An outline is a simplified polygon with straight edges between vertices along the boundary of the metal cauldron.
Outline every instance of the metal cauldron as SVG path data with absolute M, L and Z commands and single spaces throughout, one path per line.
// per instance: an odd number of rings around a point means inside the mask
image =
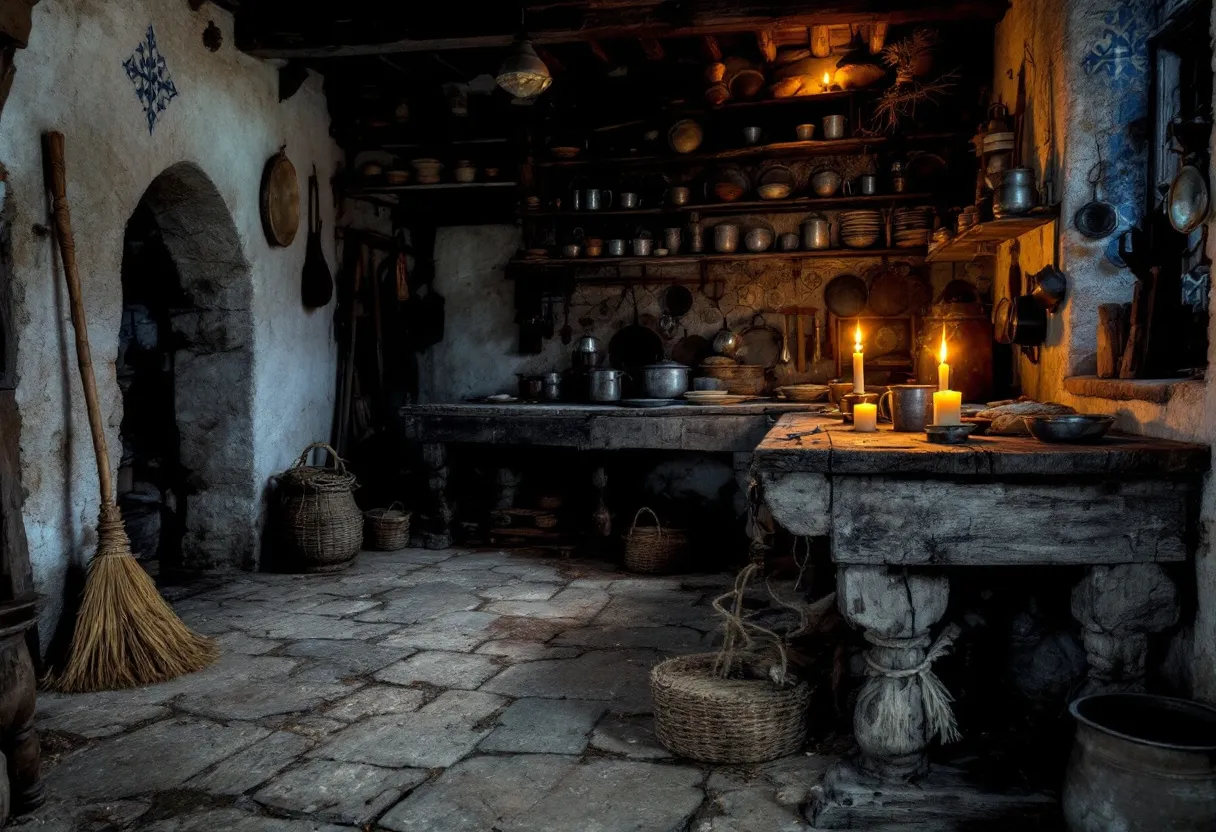
M 1112 832 L 1116 830 L 1169 830 L 1173 832 L 1210 832 L 1216 823 L 1216 709 L 1187 700 L 1145 694 L 1113 693 L 1083 697 L 1072 703 L 1070 710 L 1078 725 L 1073 751 L 1066 772 L 1062 800 L 1064 818 L 1070 832 Z

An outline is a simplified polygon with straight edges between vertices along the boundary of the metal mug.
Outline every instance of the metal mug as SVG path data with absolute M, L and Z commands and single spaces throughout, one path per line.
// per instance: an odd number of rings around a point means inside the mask
M 583 209 L 589 211 L 597 211 L 606 209 L 611 206 L 613 194 L 611 190 L 595 188 L 589 188 L 584 190 L 583 195 Z
M 798 234 L 793 232 L 785 232 L 778 236 L 778 248 L 782 251 L 798 251 L 800 244 L 800 239 Z
M 690 200 L 690 189 L 685 186 L 672 186 L 668 192 L 668 198 L 671 204 L 677 206 L 685 206 Z
M 562 375 L 558 372 L 546 372 L 541 375 L 541 396 L 542 400 L 555 402 L 561 400 L 562 396 Z
M 635 192 L 623 192 L 619 195 L 618 202 L 618 206 L 623 209 L 635 209 L 639 207 L 640 203 L 639 195 Z
M 857 180 L 857 189 L 859 194 L 864 195 L 873 195 L 877 194 L 878 184 L 878 179 L 876 175 L 872 174 L 861 174 Z
M 625 256 L 626 240 L 617 238 L 608 240 L 607 245 L 607 251 L 609 256 L 616 257 L 621 257 Z
M 664 230 L 664 246 L 670 254 L 677 254 L 681 248 L 683 229 L 679 227 L 671 227 Z
M 894 432 L 923 432 L 926 425 L 931 423 L 933 407 L 932 394 L 939 388 L 935 385 L 906 384 L 908 385 L 891 385 L 881 396 L 878 403 L 878 415 L 892 422 Z
M 844 138 L 846 126 L 846 118 L 842 115 L 833 115 L 823 118 L 823 138 L 826 140 L 835 140 Z
M 653 252 L 653 239 L 646 237 L 639 237 L 632 239 L 631 244 L 632 252 L 634 256 L 643 257 L 650 256 Z

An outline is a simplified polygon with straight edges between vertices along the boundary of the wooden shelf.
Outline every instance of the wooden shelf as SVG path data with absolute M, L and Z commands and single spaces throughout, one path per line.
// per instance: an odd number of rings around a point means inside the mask
M 814 197 L 802 197 L 779 200 L 755 200 L 675 206 L 668 205 L 654 208 L 622 209 L 611 209 L 596 211 L 546 210 L 520 212 L 523 218 L 562 217 L 584 219 L 603 217 L 671 215 L 697 212 L 708 215 L 743 213 L 783 213 L 846 208 L 885 207 L 889 205 L 920 202 L 933 203 L 940 199 L 941 195 L 926 193 L 902 193 L 898 194 L 859 195 L 844 195 L 826 198 Z
M 355 199 L 367 195 L 380 195 L 405 194 L 416 192 L 437 191 L 472 190 L 490 188 L 514 187 L 518 184 L 513 181 L 493 181 L 491 182 L 474 182 L 470 183 L 446 182 L 431 184 L 415 184 L 368 186 L 351 189 L 345 192 L 344 196 Z
M 954 141 L 968 138 L 957 132 L 944 132 L 905 136 L 876 136 L 854 137 L 832 140 L 791 141 L 684 154 L 671 153 L 662 155 L 605 157 L 580 157 L 572 159 L 545 159 L 534 162 L 537 167 L 590 167 L 610 165 L 658 165 L 678 163 L 698 163 L 718 161 L 732 161 L 771 157 L 809 157 L 829 155 L 845 155 L 877 149 L 890 144 Z
M 925 262 L 967 262 L 977 257 L 994 255 L 999 244 L 1053 222 L 1057 219 L 1057 213 L 1052 210 L 1044 213 L 1018 217 L 1008 217 L 977 224 L 946 242 L 930 246 Z
M 821 259 L 895 258 L 913 260 L 922 259 L 926 253 L 923 247 L 902 249 L 855 249 L 841 248 L 807 251 L 744 253 L 637 257 L 555 258 L 536 260 L 517 259 L 508 262 L 507 271 L 541 271 L 577 268 L 586 269 L 599 269 L 617 267 L 659 267 L 737 262 Z

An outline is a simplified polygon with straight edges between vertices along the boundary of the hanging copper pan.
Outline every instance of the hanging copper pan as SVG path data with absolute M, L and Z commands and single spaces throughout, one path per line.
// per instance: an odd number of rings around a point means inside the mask
M 265 235 L 271 245 L 285 247 L 292 243 L 297 233 L 300 216 L 300 206 L 298 180 L 296 170 L 286 155 L 284 147 L 267 162 L 263 174 L 260 193 L 260 211 Z

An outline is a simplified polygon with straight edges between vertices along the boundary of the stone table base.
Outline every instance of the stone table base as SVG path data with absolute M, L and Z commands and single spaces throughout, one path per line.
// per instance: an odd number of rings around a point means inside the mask
M 806 817 L 815 829 L 900 830 L 914 828 L 920 832 L 971 832 L 981 829 L 987 832 L 1062 829 L 1059 804 L 1054 796 L 1042 792 L 994 791 L 992 784 L 977 782 L 960 769 L 935 765 L 927 776 L 914 782 L 890 783 L 866 775 L 851 763 L 841 763 L 829 771 L 820 785 L 814 789 Z

